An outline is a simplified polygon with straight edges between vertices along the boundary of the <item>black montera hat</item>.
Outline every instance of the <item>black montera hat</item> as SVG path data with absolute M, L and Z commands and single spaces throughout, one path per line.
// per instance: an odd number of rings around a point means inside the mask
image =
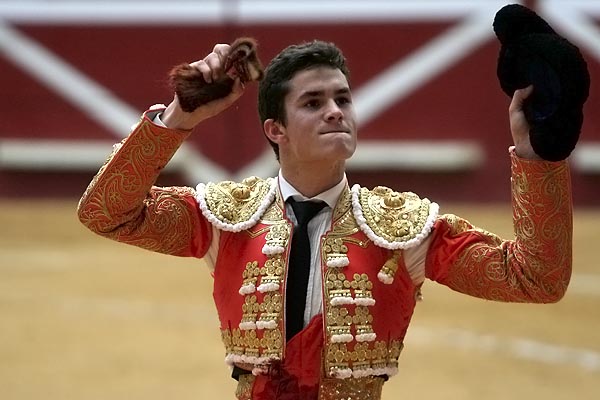
M 567 158 L 573 150 L 578 140 L 583 122 L 583 105 L 589 95 L 590 79 L 586 63 L 578 48 L 555 32 L 548 23 L 530 9 L 513 3 L 504 7 L 497 12 L 493 25 L 494 31 L 501 44 L 497 68 L 497 74 L 502 90 L 511 97 L 515 90 L 533 85 L 535 90 L 524 103 L 524 110 L 526 118 L 531 127 L 530 138 L 533 149 L 542 158 L 551 161 L 557 161 Z

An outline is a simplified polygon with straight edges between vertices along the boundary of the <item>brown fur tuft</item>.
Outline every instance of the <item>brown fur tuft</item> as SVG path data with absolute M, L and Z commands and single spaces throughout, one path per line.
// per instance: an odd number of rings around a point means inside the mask
M 217 80 L 207 84 L 198 70 L 186 63 L 175 66 L 169 73 L 169 81 L 178 98 L 182 110 L 186 112 L 193 112 L 196 108 L 213 100 L 225 97 L 231 92 L 235 78 L 239 77 L 242 83 L 261 80 L 263 75 L 263 68 L 257 54 L 257 42 L 251 38 L 238 38 L 232 43 L 230 54 L 225 62 L 225 74 Z

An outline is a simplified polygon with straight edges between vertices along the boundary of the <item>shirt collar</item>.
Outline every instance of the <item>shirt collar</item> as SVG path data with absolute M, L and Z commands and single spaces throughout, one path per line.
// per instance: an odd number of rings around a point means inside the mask
M 303 195 L 286 180 L 283 176 L 281 170 L 280 170 L 278 175 L 280 191 L 285 203 L 290 197 L 300 201 L 311 200 L 320 200 L 325 202 L 330 208 L 334 208 L 342 192 L 347 185 L 347 178 L 345 173 L 341 181 L 331 188 L 310 198 Z

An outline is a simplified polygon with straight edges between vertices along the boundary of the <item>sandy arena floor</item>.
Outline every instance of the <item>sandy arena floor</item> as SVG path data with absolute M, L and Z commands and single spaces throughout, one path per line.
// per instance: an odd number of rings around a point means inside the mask
M 7 400 L 41 399 L 48 400 L 84 399 L 141 400 L 233 399 L 235 384 L 228 376 L 211 293 L 211 279 L 201 261 L 164 256 L 109 241 L 86 231 L 75 218 L 75 202 L 26 202 L 2 201 L 0 207 L 0 398 Z M 384 399 L 531 400 L 600 399 L 600 264 L 594 248 L 600 244 L 600 210 L 575 210 L 575 265 L 573 282 L 564 300 L 555 305 L 526 305 L 500 304 L 469 298 L 428 281 L 424 288 L 425 301 L 418 305 L 400 362 L 400 373 L 384 387 Z M 509 207 L 460 206 L 444 208 L 443 212 L 454 212 L 487 229 L 509 238 L 512 233 Z

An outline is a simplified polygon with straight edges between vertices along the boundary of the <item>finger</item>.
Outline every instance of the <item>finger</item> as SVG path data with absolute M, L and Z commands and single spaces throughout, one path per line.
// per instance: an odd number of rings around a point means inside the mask
M 211 80 L 214 81 L 220 78 L 223 74 L 223 63 L 217 53 L 212 52 L 204 60 L 210 69 L 211 75 Z
M 224 63 L 230 52 L 231 47 L 227 44 L 217 44 L 213 49 L 213 53 L 216 53 L 219 57 L 223 63 Z
M 533 85 L 529 85 L 528 87 L 521 89 L 515 90 L 509 109 L 512 111 L 518 111 L 522 110 L 523 104 L 526 99 L 532 94 L 534 88 Z
M 200 60 L 190 64 L 190 67 L 191 66 L 197 69 L 202 75 L 205 81 L 205 82 L 210 83 L 212 82 L 212 73 L 211 69 L 205 60 Z
M 533 85 L 530 85 L 525 88 L 516 90 L 519 92 L 520 97 L 524 100 L 530 96 L 533 91 L 534 87 Z
M 226 60 L 230 50 L 230 46 L 226 44 L 218 44 L 213 47 L 213 52 L 208 55 L 205 60 L 211 69 L 212 79 L 214 81 L 219 79 L 224 73 L 224 68 Z

